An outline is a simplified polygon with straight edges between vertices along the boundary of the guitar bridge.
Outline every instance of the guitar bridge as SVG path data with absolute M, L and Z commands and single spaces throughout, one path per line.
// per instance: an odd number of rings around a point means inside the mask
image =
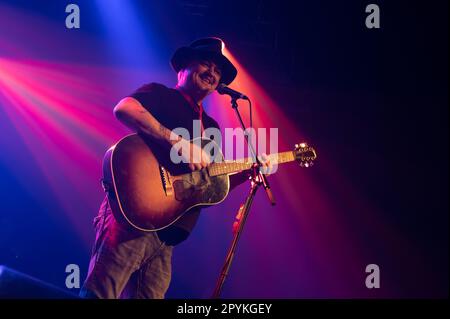
M 173 194 L 173 187 L 172 185 L 170 173 L 162 166 L 159 166 L 160 170 L 160 173 L 163 187 L 167 197 Z

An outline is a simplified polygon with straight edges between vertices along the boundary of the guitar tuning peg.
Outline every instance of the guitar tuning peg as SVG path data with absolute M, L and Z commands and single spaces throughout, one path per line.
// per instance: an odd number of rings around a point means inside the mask
M 299 148 L 299 144 L 295 144 L 295 147 L 296 149 Z
M 309 167 L 313 166 L 313 162 L 312 161 L 310 162 L 301 162 L 298 164 L 302 167 L 308 168 Z

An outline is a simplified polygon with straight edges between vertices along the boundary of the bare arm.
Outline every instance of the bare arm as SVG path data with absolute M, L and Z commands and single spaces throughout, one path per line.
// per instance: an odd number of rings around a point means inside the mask
M 141 133 L 162 144 L 163 145 L 169 146 L 173 145 L 176 141 L 170 139 L 171 131 L 162 125 L 150 112 L 145 109 L 139 101 L 131 97 L 126 97 L 117 104 L 114 109 L 114 114 L 117 119 L 128 127 L 137 132 Z
M 126 97 L 117 104 L 114 109 L 114 114 L 117 119 L 131 129 L 148 137 L 164 146 L 170 147 L 175 146 L 181 147 L 180 150 L 180 155 L 184 157 L 189 166 L 192 170 L 201 169 L 207 166 L 209 162 L 209 158 L 203 150 L 189 141 L 172 134 L 171 130 L 162 125 L 150 112 L 145 109 L 139 101 L 131 97 Z M 181 151 L 185 149 L 185 153 Z

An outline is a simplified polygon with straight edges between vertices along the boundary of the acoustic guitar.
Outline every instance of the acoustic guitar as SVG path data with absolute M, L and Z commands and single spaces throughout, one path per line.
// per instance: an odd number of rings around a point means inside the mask
M 143 231 L 157 231 L 165 228 L 176 222 L 182 215 L 194 207 L 215 205 L 223 201 L 228 194 L 230 187 L 229 175 L 250 169 L 254 163 L 250 158 L 238 161 L 224 161 L 222 153 L 216 143 L 209 139 L 203 138 L 190 141 L 201 144 L 202 148 L 210 153 L 214 160 L 208 167 L 192 172 L 185 163 L 175 164 L 170 157 L 170 149 L 145 139 L 138 134 L 131 134 L 121 139 L 106 152 L 103 161 L 103 184 L 108 196 L 114 217 L 119 221 L 124 222 L 136 229 Z M 295 145 L 294 150 L 275 154 L 267 155 L 271 162 L 279 164 L 296 161 L 303 167 L 310 167 L 317 156 L 314 149 L 305 143 Z

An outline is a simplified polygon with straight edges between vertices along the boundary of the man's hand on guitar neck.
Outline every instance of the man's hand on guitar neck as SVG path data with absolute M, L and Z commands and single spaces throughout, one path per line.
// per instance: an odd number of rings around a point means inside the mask
M 262 153 L 258 158 L 261 164 L 260 170 L 262 174 L 268 175 L 272 174 L 274 169 L 269 157 L 266 153 Z
M 230 181 L 230 190 L 232 190 L 238 186 L 239 185 L 249 180 L 251 174 L 251 170 L 247 170 L 235 174 L 229 175 Z M 273 165 L 270 161 L 270 158 L 264 153 L 262 153 L 258 158 L 262 165 L 260 168 L 261 172 L 266 175 L 270 175 L 273 171 Z

